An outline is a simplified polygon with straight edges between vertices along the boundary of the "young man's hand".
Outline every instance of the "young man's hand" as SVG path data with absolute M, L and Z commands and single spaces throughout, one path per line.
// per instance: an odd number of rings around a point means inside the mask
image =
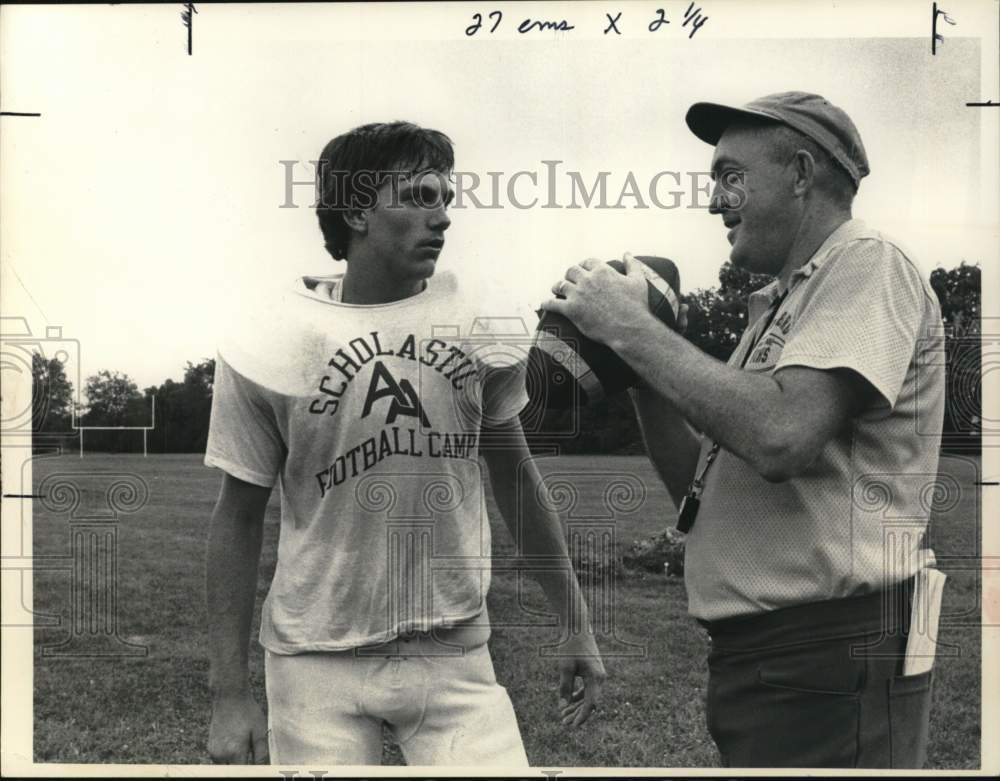
M 597 708 L 606 674 L 593 634 L 588 631 L 572 637 L 561 649 L 564 655 L 559 664 L 560 674 L 560 699 L 562 724 L 566 726 L 577 727 L 585 723 Z M 583 679 L 579 688 L 575 688 L 577 678 Z
M 208 747 L 212 761 L 217 764 L 269 764 L 266 718 L 262 709 L 249 692 L 238 694 L 220 696 L 213 701 Z

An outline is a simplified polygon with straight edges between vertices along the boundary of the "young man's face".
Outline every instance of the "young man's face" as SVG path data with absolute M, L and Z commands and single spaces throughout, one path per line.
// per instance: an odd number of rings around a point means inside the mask
M 794 171 L 791 166 L 775 161 L 767 129 L 735 128 L 726 130 L 717 144 L 712 163 L 712 172 L 715 182 L 709 212 L 721 215 L 728 232 L 727 237 L 732 247 L 730 259 L 733 264 L 750 272 L 776 276 L 784 266 L 792 247 L 797 229 L 799 207 L 792 193 Z
M 455 194 L 447 176 L 443 172 L 424 170 L 404 178 L 394 177 L 383 183 L 378 189 L 378 203 L 369 212 L 366 242 L 370 251 L 367 256 L 376 260 L 387 278 L 401 284 L 427 279 L 433 275 L 437 259 L 444 245 L 444 234 L 451 222 L 446 210 Z

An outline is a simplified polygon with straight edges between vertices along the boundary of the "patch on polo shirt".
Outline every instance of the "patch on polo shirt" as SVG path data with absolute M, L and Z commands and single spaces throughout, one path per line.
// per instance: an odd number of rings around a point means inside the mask
M 769 371 L 774 369 L 782 353 L 785 343 L 785 338 L 791 329 L 793 321 L 792 313 L 786 311 L 781 313 L 754 349 L 744 368 L 750 371 Z

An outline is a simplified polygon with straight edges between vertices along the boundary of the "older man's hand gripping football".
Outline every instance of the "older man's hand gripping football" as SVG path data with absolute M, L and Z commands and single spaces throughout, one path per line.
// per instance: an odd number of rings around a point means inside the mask
M 570 319 L 587 337 L 603 343 L 614 349 L 617 341 L 630 331 L 658 322 L 648 307 L 648 285 L 639 262 L 629 253 L 624 253 L 623 260 L 626 274 L 622 274 L 603 261 L 591 257 L 569 268 L 564 277 L 553 286 L 552 293 L 565 298 L 550 298 L 541 304 L 542 309 L 559 313 Z

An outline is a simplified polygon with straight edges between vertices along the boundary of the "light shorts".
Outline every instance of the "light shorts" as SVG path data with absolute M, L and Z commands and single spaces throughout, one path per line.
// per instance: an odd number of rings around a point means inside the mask
M 383 722 L 389 727 L 409 765 L 529 766 L 516 719 L 507 690 L 497 683 L 486 642 L 457 655 L 442 655 L 442 646 L 424 634 L 413 638 L 357 651 L 285 655 L 265 651 L 270 760 L 272 764 L 381 765 Z

